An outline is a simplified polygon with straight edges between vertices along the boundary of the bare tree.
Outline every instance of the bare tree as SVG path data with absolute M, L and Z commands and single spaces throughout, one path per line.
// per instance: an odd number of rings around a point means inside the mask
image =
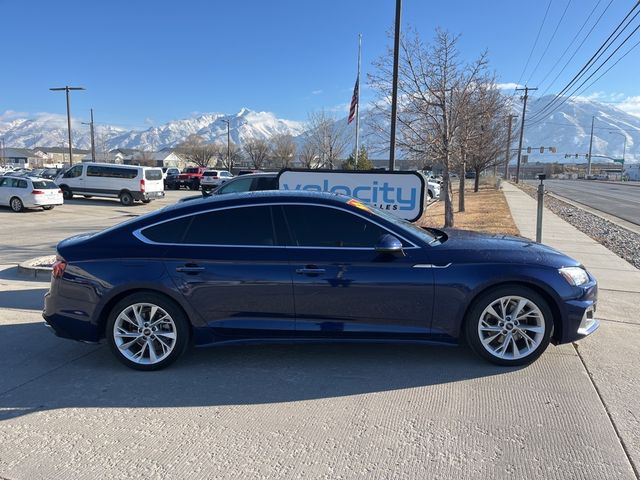
M 467 64 L 461 62 L 457 48 L 458 37 L 438 28 L 432 43 L 426 46 L 414 32 L 409 40 L 406 36 L 401 39 L 401 58 L 399 70 L 398 133 L 397 146 L 405 155 L 432 160 L 441 165 L 443 172 L 443 194 L 445 206 L 445 226 L 450 227 L 454 225 L 454 216 L 450 175 L 455 166 L 456 143 L 464 120 L 471 94 L 478 84 L 486 82 L 487 61 L 486 53 L 482 53 L 474 62 Z M 378 98 L 374 105 L 373 119 L 378 119 L 373 131 L 382 132 L 386 130 L 384 113 L 388 111 L 392 62 L 390 52 L 375 63 L 376 71 L 369 76 L 369 83 L 377 92 Z
M 310 114 L 307 126 L 307 141 L 312 143 L 320 159 L 321 167 L 333 169 L 344 156 L 345 151 L 351 142 L 351 135 L 347 127 L 347 122 L 338 121 L 330 116 L 323 110 Z
M 318 167 L 320 158 L 315 143 L 310 138 L 305 138 L 305 139 L 301 146 L 299 153 L 299 157 L 304 167 L 309 169 Z
M 208 167 L 213 159 L 216 157 L 216 146 L 213 144 L 208 144 L 201 136 L 195 135 L 189 135 L 176 149 L 178 154 L 182 156 L 187 161 L 201 167 Z
M 278 168 L 288 168 L 295 157 L 296 151 L 296 146 L 292 134 L 276 134 L 270 139 L 271 147 L 271 153 L 274 165 Z
M 139 165 L 144 166 L 155 167 L 156 165 L 155 156 L 155 152 L 147 150 L 141 150 L 135 154 L 133 160 Z
M 244 143 L 243 148 L 254 169 L 261 169 L 265 165 L 270 153 L 270 146 L 266 140 L 255 138 L 251 138 Z

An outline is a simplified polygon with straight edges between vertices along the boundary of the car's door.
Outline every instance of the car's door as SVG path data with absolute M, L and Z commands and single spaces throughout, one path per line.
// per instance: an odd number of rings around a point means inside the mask
M 8 205 L 11 197 L 11 193 L 13 189 L 14 179 L 10 177 L 4 177 L 0 179 L 0 205 L 4 206 Z
M 291 238 L 288 250 L 292 268 L 297 330 L 300 336 L 319 337 L 361 337 L 373 338 L 391 336 L 398 338 L 422 338 L 430 335 L 434 291 L 432 270 L 420 267 L 425 265 L 428 252 L 369 218 L 339 208 L 306 204 L 282 206 Z M 404 244 L 404 256 L 378 253 L 374 248 L 382 235 L 391 233 L 398 237 Z
M 75 165 L 64 173 L 56 182 L 60 185 L 66 185 L 73 190 L 82 191 L 84 187 L 84 178 L 83 171 L 84 165 Z
M 170 240 L 165 259 L 165 265 L 176 286 L 199 314 L 218 340 L 251 337 L 289 337 L 295 334 L 295 321 L 291 272 L 287 259 L 285 245 L 275 235 L 271 207 L 258 205 L 221 209 L 200 213 L 157 226 L 141 233 L 156 242 L 163 237 Z

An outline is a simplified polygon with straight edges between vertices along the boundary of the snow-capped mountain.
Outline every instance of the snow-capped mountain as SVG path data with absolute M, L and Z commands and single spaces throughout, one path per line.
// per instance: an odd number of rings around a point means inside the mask
M 105 148 L 132 148 L 144 150 L 156 150 L 177 145 L 193 134 L 201 136 L 209 143 L 217 141 L 226 142 L 228 120 L 231 141 L 240 144 L 250 138 L 268 139 L 275 134 L 287 133 L 298 137 L 304 130 L 302 123 L 278 118 L 271 112 L 257 112 L 244 108 L 234 115 L 228 115 L 221 113 L 200 114 L 190 118 L 169 122 L 163 125 L 151 127 L 145 130 L 130 130 L 101 124 L 96 126 L 96 143 L 103 144 Z M 30 118 L 19 118 L 3 122 L 0 118 L 0 137 L 4 138 L 6 146 L 28 148 L 39 146 L 58 146 L 67 141 L 66 116 L 45 114 Z M 89 148 L 90 143 L 89 127 L 75 120 L 72 124 L 74 148 Z
M 594 131 L 593 154 L 621 158 L 626 137 L 626 160 L 640 160 L 640 118 L 629 114 L 609 104 L 577 98 L 570 98 L 553 114 L 539 122 L 536 114 L 552 97 L 539 98 L 530 97 L 527 109 L 527 123 L 525 129 L 524 147 L 557 147 L 557 154 L 541 154 L 535 150 L 529 155 L 529 161 L 565 162 L 565 154 L 581 154 L 584 162 L 584 154 L 588 152 L 591 121 L 592 115 L 596 118 Z M 243 108 L 237 114 L 206 113 L 142 130 L 129 130 L 119 127 L 99 124 L 96 129 L 96 142 L 101 149 L 126 148 L 153 150 L 175 146 L 194 133 L 201 136 L 208 142 L 226 142 L 228 120 L 232 142 L 242 144 L 249 138 L 269 139 L 274 134 L 287 133 L 296 137 L 299 144 L 303 141 L 304 127 L 302 123 L 278 118 L 271 112 L 258 112 Z M 9 112 L 0 115 L 0 137 L 4 138 L 6 147 L 59 146 L 66 143 L 67 133 L 66 116 L 54 114 L 40 114 L 28 119 Z M 75 120 L 72 125 L 74 144 L 77 148 L 90 148 L 89 127 Z M 369 112 L 363 111 L 361 138 L 367 143 L 368 130 L 366 118 Z M 516 98 L 513 104 L 514 114 L 521 115 L 522 104 Z M 517 127 L 512 146 L 517 147 Z M 375 158 L 384 158 L 384 153 L 374 153 Z M 347 122 L 342 118 L 336 121 Z
M 557 111 L 545 118 L 536 117 L 536 113 L 551 101 L 553 95 L 539 98 L 531 98 L 528 104 L 523 146 L 540 147 L 557 146 L 557 154 L 540 155 L 538 151 L 530 154 L 529 161 L 564 161 L 564 154 L 581 154 L 584 162 L 584 156 L 589 150 L 590 133 L 592 117 L 595 117 L 592 156 L 602 155 L 621 159 L 626 137 L 626 147 L 625 158 L 632 160 L 633 158 L 640 159 L 640 118 L 629 114 L 611 105 L 579 98 L 570 98 Z M 514 114 L 521 115 L 522 105 L 519 101 L 513 104 Z M 517 147 L 517 137 L 513 145 Z

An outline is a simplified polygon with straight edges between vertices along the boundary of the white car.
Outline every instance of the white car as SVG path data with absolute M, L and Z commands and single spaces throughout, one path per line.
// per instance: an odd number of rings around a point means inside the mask
M 14 212 L 20 212 L 27 208 L 34 208 L 41 207 L 45 210 L 52 210 L 54 206 L 63 204 L 63 197 L 62 192 L 58 186 L 53 181 L 39 178 L 5 176 L 0 179 L 0 205 L 8 205 Z
M 60 175 L 56 177 L 55 182 L 59 185 L 65 199 L 69 200 L 76 194 L 82 195 L 89 199 L 93 196 L 102 197 L 118 198 L 123 206 L 130 206 L 137 200 L 147 204 L 153 199 L 164 198 L 164 190 L 163 173 L 160 168 L 87 162 L 73 166 Z
M 203 172 L 202 176 L 200 180 L 200 185 L 203 191 L 211 190 L 221 185 L 234 177 L 229 171 L 219 170 L 208 170 Z

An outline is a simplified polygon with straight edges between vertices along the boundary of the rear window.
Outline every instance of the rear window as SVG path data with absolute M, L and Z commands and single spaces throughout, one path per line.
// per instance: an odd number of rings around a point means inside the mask
M 218 176 L 218 172 L 214 171 L 207 171 L 203 173 L 203 176 L 208 176 L 206 177 L 213 176 Z
M 184 173 L 190 173 L 188 174 L 198 173 L 199 171 L 199 169 L 197 168 L 188 168 L 184 170 Z
M 145 179 L 150 181 L 157 180 L 162 180 L 163 177 L 162 170 L 158 169 L 148 169 L 146 170 L 145 171 Z
M 59 188 L 54 182 L 50 181 L 32 181 L 34 189 L 53 189 L 58 190 Z

